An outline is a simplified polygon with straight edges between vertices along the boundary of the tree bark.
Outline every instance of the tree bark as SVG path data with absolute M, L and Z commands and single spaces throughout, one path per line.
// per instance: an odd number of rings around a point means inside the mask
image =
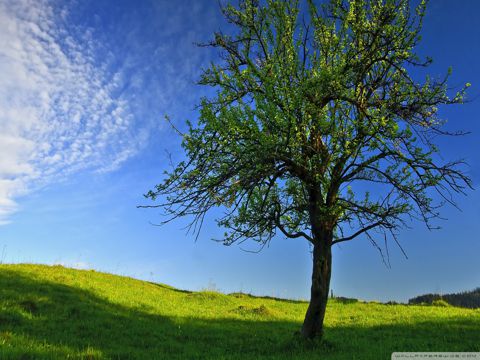
M 331 273 L 331 263 L 332 259 L 331 252 L 331 242 L 325 238 L 314 245 L 313 252 L 313 268 L 312 275 L 311 296 L 309 306 L 306 313 L 304 322 L 301 331 L 302 337 L 310 339 L 323 337 L 323 324 L 328 297 Z

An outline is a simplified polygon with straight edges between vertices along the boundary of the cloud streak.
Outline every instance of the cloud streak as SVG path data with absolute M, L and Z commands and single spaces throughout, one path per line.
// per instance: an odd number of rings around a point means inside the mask
M 68 9 L 55 7 L 43 0 L 0 0 L 0 93 L 0 225 L 8 223 L 10 215 L 18 209 L 16 199 L 34 189 L 65 178 L 86 169 L 102 172 L 114 170 L 123 162 L 135 154 L 146 141 L 147 131 L 136 124 L 129 99 L 122 91 L 125 86 L 121 63 L 113 70 L 107 59 L 99 59 L 99 46 L 95 41 L 92 29 L 68 25 Z

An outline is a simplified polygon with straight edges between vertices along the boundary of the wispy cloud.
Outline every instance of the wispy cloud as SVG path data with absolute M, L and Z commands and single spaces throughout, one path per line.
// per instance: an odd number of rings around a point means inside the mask
M 18 210 L 20 197 L 45 185 L 64 180 L 82 171 L 107 172 L 117 169 L 126 161 L 150 143 L 159 143 L 158 136 L 152 137 L 164 123 L 163 115 L 168 114 L 175 121 L 181 122 L 192 115 L 191 111 L 201 94 L 194 86 L 202 67 L 208 65 L 212 52 L 195 47 L 194 42 L 207 41 L 218 24 L 218 8 L 209 2 L 193 2 L 147 1 L 135 6 L 96 1 L 0 0 L 0 225 L 8 223 L 11 214 Z
M 125 81 L 121 63 L 113 69 L 107 57 L 99 59 L 98 46 L 89 28 L 67 26 L 68 9 L 54 7 L 46 0 L 0 0 L 0 225 L 8 222 L 9 217 L 18 207 L 15 199 L 37 187 L 62 179 L 81 170 L 110 171 L 137 152 L 146 139 L 147 131 L 136 126 L 129 99 L 122 92 Z

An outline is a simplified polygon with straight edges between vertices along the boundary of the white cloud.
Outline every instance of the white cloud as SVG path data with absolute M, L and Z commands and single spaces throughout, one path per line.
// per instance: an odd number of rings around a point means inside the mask
M 121 95 L 122 81 L 122 68 L 111 71 L 107 61 L 99 63 L 95 57 L 97 46 L 92 30 L 70 27 L 66 25 L 67 10 L 54 8 L 45 0 L 0 0 L 0 225 L 8 222 L 9 216 L 19 207 L 14 200 L 40 186 L 63 179 L 76 172 L 87 169 L 103 172 L 115 169 L 124 161 L 136 153 L 146 137 L 146 131 L 137 128 L 128 100 Z

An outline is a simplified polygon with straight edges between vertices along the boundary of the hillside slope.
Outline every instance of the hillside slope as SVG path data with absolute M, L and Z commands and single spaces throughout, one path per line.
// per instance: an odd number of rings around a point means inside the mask
M 74 270 L 58 266 L 26 265 L 0 265 L 0 359 L 56 359 L 74 358 L 97 359 L 346 359 L 389 359 L 392 351 L 480 351 L 480 311 L 449 307 L 388 305 L 374 303 L 329 301 L 326 318 L 326 342 L 322 344 L 301 342 L 292 335 L 300 327 L 307 305 L 303 302 L 254 297 L 243 294 L 224 295 L 219 293 L 182 291 L 166 286 L 98 272 Z

